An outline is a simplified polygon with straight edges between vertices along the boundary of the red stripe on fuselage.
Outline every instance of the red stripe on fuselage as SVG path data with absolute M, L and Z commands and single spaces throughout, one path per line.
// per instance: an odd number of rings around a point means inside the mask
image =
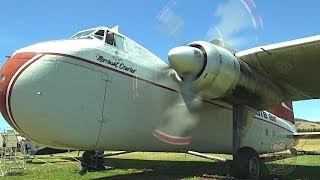
M 8 113 L 10 113 L 11 118 L 12 122 L 19 131 L 23 133 L 21 134 L 25 134 L 21 129 L 16 122 L 12 112 L 11 103 L 11 97 L 13 88 L 17 80 L 22 73 L 32 64 L 37 60 L 41 58 L 42 57 L 44 56 L 42 55 L 40 55 L 40 56 L 32 60 L 32 62 L 30 62 L 17 73 L 19 74 L 15 74 L 15 76 L 11 84 L 8 88 L 11 88 L 9 89 L 8 100 Z M 23 65 L 28 62 L 27 60 Z M 33 58 L 29 59 L 30 60 Z
M 192 138 L 190 137 L 177 137 L 171 136 L 162 132 L 158 130 L 155 130 L 153 133 L 154 136 L 158 138 L 162 141 L 173 144 L 178 145 L 187 145 L 191 143 Z
M 7 108 L 7 93 L 12 91 L 13 90 L 8 90 L 9 85 L 13 77 L 19 69 L 21 67 L 28 61 L 34 57 L 38 53 L 31 52 L 27 52 L 25 53 L 19 53 L 15 55 L 6 61 L 0 72 L 2 77 L 5 78 L 0 81 L 0 108 L 1 112 L 5 119 L 11 127 L 16 128 L 17 131 L 21 132 L 21 130 L 17 125 L 15 121 L 12 116 L 10 102 L 9 104 L 9 108 Z M 12 119 L 10 118 L 9 114 L 11 115 Z

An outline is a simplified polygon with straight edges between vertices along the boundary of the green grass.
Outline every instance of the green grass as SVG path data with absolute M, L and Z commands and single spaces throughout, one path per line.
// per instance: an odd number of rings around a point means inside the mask
M 162 179 L 180 179 L 185 178 L 200 177 L 204 174 L 209 174 L 213 171 L 217 171 L 224 175 L 228 175 L 228 168 L 226 168 L 219 163 L 212 163 L 212 161 L 193 156 L 180 153 L 161 153 L 139 152 L 115 156 L 105 159 L 108 165 L 115 168 L 101 172 L 90 172 L 82 176 L 78 172 L 81 165 L 75 161 L 67 161 L 71 158 L 64 158 L 61 156 L 67 154 L 58 154 L 59 157 L 53 157 L 49 158 L 46 156 L 41 156 L 41 159 L 50 163 L 44 163 L 41 161 L 34 159 L 33 163 L 25 164 L 27 169 L 24 174 L 7 176 L 3 179 L 102 179 L 110 177 L 122 179 L 124 178 L 137 179 L 143 178 Z M 73 156 L 77 156 L 74 151 Z
M 42 155 L 41 159 L 51 163 L 51 165 L 35 159 L 32 163 L 26 164 L 27 170 L 22 174 L 6 176 L 2 179 L 104 179 L 112 177 L 114 179 L 197 179 L 201 177 L 213 177 L 215 178 L 228 176 L 230 167 L 230 164 L 226 163 L 216 162 L 209 160 L 180 153 L 157 153 L 138 152 L 129 154 L 114 156 L 106 159 L 107 164 L 114 168 L 112 169 L 100 172 L 89 172 L 83 176 L 79 175 L 78 171 L 80 167 L 79 163 L 75 161 L 70 161 L 70 158 L 63 158 L 62 154 L 48 158 Z M 280 178 L 287 179 L 294 179 L 298 178 L 303 179 L 317 179 L 320 175 L 320 155 L 301 155 L 301 156 L 275 161 L 267 162 L 268 166 L 274 166 L 278 167 L 280 165 L 285 169 L 289 169 L 293 167 L 293 171 Z M 278 175 L 272 175 L 266 166 L 264 166 L 263 173 L 263 177 L 269 177 L 280 176 Z M 291 159 L 297 158 L 296 161 Z M 77 156 L 74 152 L 73 156 Z
M 320 156 L 318 155 L 300 155 L 300 156 L 288 158 L 287 159 L 270 162 L 266 163 L 264 170 L 264 174 L 267 175 L 272 175 L 272 169 L 274 169 L 278 168 L 279 169 L 274 172 L 276 172 L 275 176 L 280 177 L 283 179 L 319 179 L 320 175 Z M 283 175 L 278 175 L 280 170 L 280 173 Z M 265 168 L 269 166 L 269 167 L 271 169 Z
M 137 152 L 105 158 L 107 165 L 113 168 L 100 172 L 89 172 L 83 176 L 79 174 L 80 165 L 78 162 L 67 156 L 67 153 L 59 154 L 52 156 L 38 156 L 39 159 L 34 159 L 32 163 L 25 164 L 26 170 L 23 174 L 19 174 L 6 176 L 2 179 L 49 179 L 105 179 L 109 178 L 116 179 L 198 179 L 202 177 L 215 179 L 229 176 L 230 168 L 230 163 L 223 163 L 205 159 L 181 153 L 162 153 L 140 152 Z M 283 159 L 276 158 L 268 155 L 266 159 L 261 160 L 267 163 L 263 168 L 263 177 L 267 178 L 274 177 L 279 177 L 282 179 L 318 179 L 320 176 L 320 155 L 304 155 Z M 314 149 L 320 145 L 320 140 L 311 139 L 306 143 L 304 150 Z M 233 158 L 229 155 L 216 155 L 229 159 Z M 77 152 L 72 152 L 71 156 L 79 158 Z M 279 175 L 279 169 L 285 175 Z M 269 171 L 275 168 L 277 171 Z M 277 172 L 277 174 L 272 174 L 272 172 Z M 46 161 L 49 163 L 42 162 Z
M 315 153 L 319 153 L 320 155 L 320 140 L 318 139 L 301 139 L 297 142 L 299 142 L 297 146 L 297 147 L 299 150 L 310 151 Z

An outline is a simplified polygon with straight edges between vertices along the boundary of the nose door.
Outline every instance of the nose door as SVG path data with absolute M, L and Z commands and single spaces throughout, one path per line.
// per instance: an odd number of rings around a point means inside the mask
M 61 55 L 52 55 L 46 54 L 25 69 L 16 80 L 15 84 L 13 85 L 10 102 L 12 114 L 16 122 L 24 133 L 37 142 L 53 147 L 90 150 L 95 148 L 99 136 L 105 91 L 107 83 L 104 79 L 106 75 L 101 68 L 92 64 L 83 61 L 83 60 Z
M 105 79 L 108 75 L 93 69 L 96 67 L 90 67 L 87 63 L 86 66 L 82 66 L 61 61 L 57 61 L 57 67 L 56 94 L 54 101 L 56 106 L 56 118 L 54 118 L 57 122 L 53 123 L 59 130 L 59 135 L 61 140 L 67 142 L 72 145 L 86 149 L 94 149 L 98 140 L 101 127 L 101 123 L 103 108 L 103 104 L 107 82 Z

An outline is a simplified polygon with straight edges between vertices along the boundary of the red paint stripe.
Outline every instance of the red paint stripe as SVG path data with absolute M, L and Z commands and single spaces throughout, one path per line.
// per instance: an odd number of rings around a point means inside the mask
M 7 105 L 6 98 L 9 84 L 14 75 L 18 70 L 21 67 L 29 60 L 33 58 L 36 54 L 37 53 L 31 52 L 28 52 L 24 53 L 20 53 L 16 54 L 12 57 L 6 61 L 1 70 L 1 75 L 5 76 L 5 79 L 0 81 L 0 109 L 3 116 L 10 126 L 14 128 L 16 127 L 16 123 L 9 118 L 9 109 L 7 109 Z M 19 129 L 15 129 L 19 132 L 22 131 Z
M 165 142 L 166 142 L 177 145 L 187 145 L 191 143 L 192 138 L 188 137 L 176 137 L 168 135 L 158 130 L 155 130 L 153 133 L 154 136 Z
M 41 58 L 42 57 L 44 56 L 42 55 L 38 57 L 33 60 L 20 71 L 15 77 L 16 78 L 14 78 L 9 90 L 8 101 L 9 108 L 8 111 L 9 112 L 12 119 L 12 123 L 14 124 L 16 128 L 20 130 L 23 134 L 25 134 L 17 124 L 13 115 L 11 105 L 11 101 L 12 91 L 15 84 L 20 75 L 32 64 L 37 60 Z

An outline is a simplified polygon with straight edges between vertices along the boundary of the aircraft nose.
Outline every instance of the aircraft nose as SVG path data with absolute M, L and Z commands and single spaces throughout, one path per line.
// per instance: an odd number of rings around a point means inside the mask
M 48 145 L 52 147 L 77 149 L 78 148 L 93 149 L 96 145 L 99 136 L 101 125 L 101 116 L 104 100 L 106 83 L 104 74 L 99 71 L 93 70 L 86 67 L 88 60 L 83 59 L 72 54 L 42 53 L 29 53 L 20 50 L 5 63 L 0 72 L 0 110 L 5 120 L 16 130 L 23 135 L 39 143 Z M 85 135 L 79 139 L 79 134 Z M 92 88 L 83 88 L 85 87 L 94 87 Z
M 21 53 L 13 55 L 13 56 L 6 61 L 2 68 L 0 72 L 0 109 L 2 114 L 4 118 L 8 123 L 9 125 L 19 132 L 23 134 L 24 134 L 19 127 L 14 118 L 12 115 L 10 100 L 11 100 L 11 92 L 16 80 L 18 77 L 23 71 L 31 62 L 32 61 L 36 59 L 37 55 L 36 53 L 30 53 L 24 52 L 26 53 Z

